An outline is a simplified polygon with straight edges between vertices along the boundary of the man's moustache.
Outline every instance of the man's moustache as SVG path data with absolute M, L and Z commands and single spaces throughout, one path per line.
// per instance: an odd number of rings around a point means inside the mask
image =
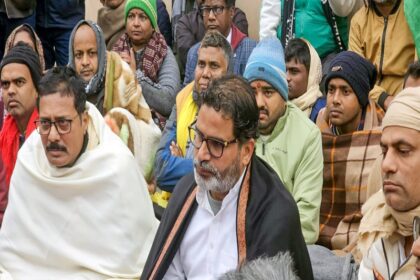
M 194 162 L 194 167 L 199 167 L 205 171 L 213 174 L 217 174 L 217 171 L 212 165 L 205 161 L 200 161 L 195 159 Z
M 259 108 L 259 113 L 263 113 L 267 115 L 269 115 L 269 113 L 267 109 L 263 108 L 261 108 L 260 110 Z
M 61 151 L 65 152 L 68 150 L 65 147 L 58 144 L 54 142 L 50 144 L 46 147 L 47 152 L 48 151 Z

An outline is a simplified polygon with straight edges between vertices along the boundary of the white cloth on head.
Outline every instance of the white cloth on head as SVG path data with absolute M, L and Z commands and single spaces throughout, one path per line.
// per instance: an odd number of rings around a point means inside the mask
M 396 96 L 394 98 L 390 104 L 388 109 L 382 122 L 383 129 L 390 126 L 399 126 L 416 130 L 420 132 L 420 86 L 415 88 L 406 88 Z
M 8 272 L 15 279 L 102 279 L 117 278 L 126 279 L 139 278 L 152 243 L 158 223 L 155 219 L 152 205 L 145 182 L 130 151 L 106 125 L 98 110 L 92 104 L 88 104 L 89 131 L 96 131 L 98 143 L 95 147 L 87 149 L 72 167 L 60 168 L 51 165 L 47 159 L 39 134 L 33 133 L 20 150 L 10 185 L 9 202 L 0 233 L 0 264 L 7 272 L 0 275 L 0 279 L 8 279 Z
M 313 46 L 307 41 L 303 39 L 307 45 L 309 49 L 310 53 L 310 67 L 308 75 L 308 80 L 307 91 L 302 95 L 290 101 L 293 103 L 300 109 L 309 117 L 312 111 L 312 109 L 318 99 L 318 98 L 322 97 L 322 93 L 319 86 L 321 82 L 322 78 L 322 67 L 321 60 L 318 54 Z

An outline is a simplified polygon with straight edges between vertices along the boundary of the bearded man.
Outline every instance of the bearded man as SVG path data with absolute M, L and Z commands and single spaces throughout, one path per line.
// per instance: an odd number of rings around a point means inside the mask
M 293 198 L 283 185 L 274 170 L 254 154 L 255 141 L 257 137 L 259 112 L 252 88 L 243 79 L 236 76 L 228 75 L 212 82 L 206 92 L 202 94 L 201 102 L 196 121 L 189 126 L 189 135 L 191 143 L 194 147 L 194 173 L 183 177 L 176 186 L 164 214 L 145 267 L 141 279 L 217 279 L 228 271 L 239 268 L 244 262 L 263 256 L 273 256 L 281 252 L 289 252 L 293 257 L 295 268 L 300 279 L 313 279 L 309 257 L 301 231 L 298 210 Z

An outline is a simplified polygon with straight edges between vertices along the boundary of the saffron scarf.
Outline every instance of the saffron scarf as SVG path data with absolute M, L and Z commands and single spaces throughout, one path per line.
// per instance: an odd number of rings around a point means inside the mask
M 19 137 L 20 133 L 17 124 L 15 120 L 11 115 L 7 115 L 4 122 L 3 127 L 0 133 L 0 146 L 2 159 L 6 170 L 6 183 L 9 187 L 10 180 L 15 164 L 19 147 Z M 38 118 L 38 114 L 37 110 L 34 110 L 29 120 L 25 133 L 25 140 L 34 131 L 36 127 L 34 121 Z
M 177 110 L 177 129 L 176 133 L 177 141 L 178 146 L 181 148 L 183 156 L 187 155 L 186 154 L 186 148 L 189 136 L 188 127 L 194 120 L 198 110 L 198 107 L 193 97 L 193 93 L 194 81 L 184 88 L 184 90 L 179 93 L 177 97 L 177 104 L 176 102 Z

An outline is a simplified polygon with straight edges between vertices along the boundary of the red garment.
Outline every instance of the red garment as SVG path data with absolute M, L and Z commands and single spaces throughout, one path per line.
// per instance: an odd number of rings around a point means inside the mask
M 0 185 L 0 225 L 3 218 L 4 212 L 6 208 L 8 200 L 8 194 L 11 176 L 15 165 L 19 148 L 19 137 L 20 133 L 17 126 L 15 119 L 11 115 L 7 115 L 4 121 L 2 130 L 0 132 L 0 151 L 2 160 L 6 174 L 6 185 Z M 30 118 L 27 126 L 25 136 L 26 140 L 35 129 L 36 127 L 34 122 L 38 117 L 38 113 L 35 109 Z
M 244 38 L 248 37 L 243 33 L 233 24 L 232 25 L 232 37 L 231 42 L 232 50 L 234 53 L 236 49 Z
M 4 111 L 4 105 L 2 100 L 0 100 L 0 132 L 1 130 L 3 125 Z

